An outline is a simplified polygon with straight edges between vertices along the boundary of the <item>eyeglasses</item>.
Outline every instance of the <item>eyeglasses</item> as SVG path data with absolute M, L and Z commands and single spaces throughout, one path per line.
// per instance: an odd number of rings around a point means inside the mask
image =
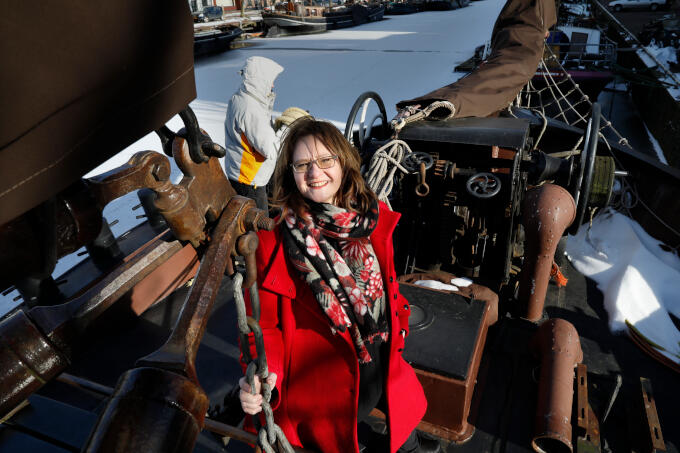
M 338 158 L 338 155 L 331 155 L 329 156 L 323 156 L 316 159 L 311 160 L 299 161 L 291 164 L 293 171 L 297 173 L 305 173 L 309 170 L 312 163 L 316 164 L 319 169 L 327 169 L 333 167 Z

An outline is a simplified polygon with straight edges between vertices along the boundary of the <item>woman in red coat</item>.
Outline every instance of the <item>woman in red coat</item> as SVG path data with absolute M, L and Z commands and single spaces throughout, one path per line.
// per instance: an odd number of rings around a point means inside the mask
M 389 444 L 379 449 L 391 452 L 440 452 L 438 442 L 418 436 L 414 430 L 426 410 L 426 400 L 413 369 L 402 358 L 405 337 L 408 333 L 409 303 L 399 292 L 394 266 L 392 234 L 399 217 L 376 199 L 361 177 L 359 155 L 332 124 L 304 117 L 294 123 L 285 138 L 275 172 L 274 201 L 283 211 L 281 222 L 273 232 L 261 231 L 257 259 L 262 328 L 270 374 L 268 381 L 276 390 L 271 402 L 276 422 L 293 445 L 325 453 L 358 452 L 357 424 L 377 407 L 387 415 Z M 245 413 L 256 414 L 261 410 L 261 394 L 252 395 L 245 380 L 241 379 L 240 399 Z

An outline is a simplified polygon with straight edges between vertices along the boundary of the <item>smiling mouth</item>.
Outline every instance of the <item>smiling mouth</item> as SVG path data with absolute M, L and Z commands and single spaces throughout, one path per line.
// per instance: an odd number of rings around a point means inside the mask
M 325 182 L 320 182 L 310 183 L 306 184 L 311 188 L 316 189 L 326 186 L 329 182 L 330 181 L 323 181 Z

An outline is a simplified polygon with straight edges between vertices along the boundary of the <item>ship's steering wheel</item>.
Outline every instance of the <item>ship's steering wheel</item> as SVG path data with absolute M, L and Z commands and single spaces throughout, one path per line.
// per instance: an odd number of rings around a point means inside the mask
M 591 115 L 588 122 L 584 137 L 584 145 L 577 164 L 576 177 L 570 185 L 569 190 L 573 197 L 576 205 L 576 210 L 575 219 L 567 231 L 570 235 L 575 235 L 578 231 L 583 221 L 588 205 L 593 177 L 594 166 L 599 136 L 601 117 L 601 108 L 597 102 L 592 105 Z
M 377 119 L 381 119 L 383 128 L 388 126 L 387 116 L 384 104 L 380 96 L 376 92 L 368 91 L 359 96 L 352 107 L 345 128 L 345 138 L 362 152 L 365 146 L 370 140 L 373 127 Z M 370 121 L 366 122 L 366 115 L 372 99 L 377 105 L 379 110 L 379 114 L 374 116 Z M 359 143 L 354 143 L 353 136 L 355 122 L 361 108 L 361 114 L 358 132 L 358 139 Z

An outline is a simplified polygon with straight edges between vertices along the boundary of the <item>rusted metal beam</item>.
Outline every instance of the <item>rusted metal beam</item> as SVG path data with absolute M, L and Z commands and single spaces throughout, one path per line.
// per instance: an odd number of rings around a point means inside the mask
M 576 449 L 577 453 L 601 453 L 599 422 L 588 400 L 588 388 L 587 369 L 585 364 L 578 364 L 576 368 L 577 407 L 577 425 L 580 431 L 582 431 L 583 435 L 578 435 L 576 441 Z
M 578 364 L 576 368 L 577 402 L 577 426 L 582 429 L 587 429 L 589 423 L 588 419 L 589 415 L 588 408 L 588 393 L 587 370 L 586 366 L 583 364 Z
M 658 451 L 665 451 L 666 449 L 662 433 L 652 389 L 651 382 L 648 378 L 640 377 L 640 382 L 642 393 L 642 401 L 645 419 L 648 430 L 648 445 L 646 445 L 647 451 L 653 452 Z
M 60 305 L 36 307 L 27 312 L 18 310 L 0 322 L 0 387 L 4 390 L 0 394 L 0 416 L 6 413 L 68 366 L 74 349 L 78 346 L 78 338 L 90 324 L 145 277 L 182 248 L 178 241 L 167 242 L 158 240 L 147 246 L 128 261 L 123 263 L 105 278 L 82 295 L 71 301 Z

